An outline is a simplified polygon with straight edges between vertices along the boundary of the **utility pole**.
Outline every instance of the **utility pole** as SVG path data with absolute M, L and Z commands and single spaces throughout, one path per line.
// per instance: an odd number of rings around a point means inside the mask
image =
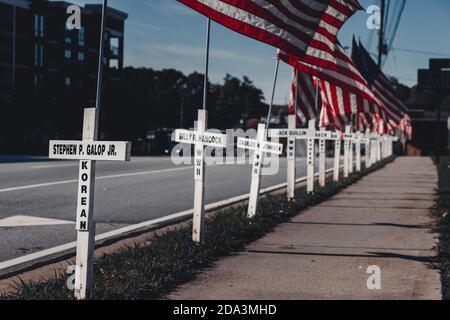
M 384 48 L 385 48 L 384 44 L 384 40 L 385 16 L 386 4 L 386 0 L 380 0 L 381 4 L 381 13 L 380 11 L 381 16 L 379 36 L 378 55 L 378 65 L 381 70 L 382 62 L 382 57 L 385 52 Z
M 180 128 L 184 128 L 184 96 L 182 92 L 181 96 L 180 111 Z
M 436 129 L 435 133 L 436 135 L 435 139 L 436 147 L 436 163 L 439 164 L 440 162 L 441 144 L 440 139 L 441 129 L 440 131 L 441 123 L 441 103 L 442 105 L 441 96 L 441 91 L 442 87 L 441 74 L 439 74 L 437 91 L 436 93 L 437 99 L 437 103 L 436 124 Z

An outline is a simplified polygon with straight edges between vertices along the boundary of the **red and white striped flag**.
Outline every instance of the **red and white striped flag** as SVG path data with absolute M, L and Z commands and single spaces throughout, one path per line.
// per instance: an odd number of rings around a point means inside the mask
M 313 77 L 301 71 L 294 69 L 292 82 L 291 87 L 291 93 L 289 105 L 289 114 L 297 114 L 297 122 L 302 126 L 306 126 L 310 120 L 317 118 L 315 84 Z
M 408 140 L 412 140 L 413 138 L 413 132 L 412 121 L 409 115 L 405 115 L 405 116 L 401 121 L 399 125 L 399 128 L 402 133 L 406 138 Z
M 342 132 L 345 132 L 345 128 L 346 122 L 341 119 L 341 118 L 337 116 L 334 110 L 328 103 L 326 99 L 322 98 L 322 108 L 320 118 L 320 127 L 324 127 L 328 130 L 334 130 Z M 322 97 L 323 95 L 323 91 L 321 91 Z
M 191 8 L 234 31 L 271 45 L 295 56 L 305 62 L 314 65 L 318 65 L 323 67 L 336 64 L 336 60 L 334 56 L 335 46 L 339 30 L 349 17 L 362 8 L 357 0 L 281 0 L 277 1 L 261 0 L 177 0 Z
M 334 56 L 334 63 L 325 68 L 315 65 L 308 64 L 294 56 L 284 52 L 280 52 L 278 55 L 280 59 L 296 68 L 312 75 L 339 88 L 349 94 L 353 94 L 363 100 L 367 100 L 366 104 L 360 104 L 361 110 L 356 110 L 354 111 L 375 113 L 379 112 L 380 106 L 380 102 L 370 88 L 368 84 L 355 65 L 352 60 L 341 46 L 337 44 Z M 370 110 L 364 109 L 365 108 L 370 108 Z

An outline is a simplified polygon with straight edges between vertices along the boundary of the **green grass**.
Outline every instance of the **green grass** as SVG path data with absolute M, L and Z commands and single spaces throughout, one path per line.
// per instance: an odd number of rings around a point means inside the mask
M 435 212 L 438 220 L 439 238 L 439 259 L 441 263 L 441 269 L 442 289 L 443 299 L 450 300 L 450 217 L 449 213 L 450 209 L 450 158 L 446 157 L 447 158 L 441 158 L 441 162 L 438 166 L 438 173 L 439 177 L 438 190 L 439 195 Z
M 122 300 L 137 299 L 157 299 L 172 291 L 176 286 L 191 280 L 204 268 L 209 266 L 219 258 L 242 249 L 245 245 L 260 238 L 272 230 L 276 225 L 285 221 L 307 207 L 317 204 L 334 195 L 344 188 L 359 180 L 365 175 L 380 168 L 395 158 L 389 158 L 366 170 L 352 175 L 348 178 L 337 183 L 329 181 L 325 188 L 316 188 L 316 192 L 312 195 L 307 194 L 305 188 L 296 189 L 296 199 L 292 202 L 287 201 L 285 194 L 271 195 L 261 198 L 257 216 L 250 220 L 246 217 L 247 207 L 243 205 L 234 208 L 226 209 L 216 213 L 206 221 L 205 243 L 201 245 L 195 245 L 191 240 L 191 226 L 175 228 L 159 236 L 155 236 L 148 246 L 138 245 L 121 249 L 117 252 L 103 257 L 95 261 L 94 281 L 94 291 L 92 299 L 118 299 Z M 41 300 L 53 299 L 57 300 L 66 299 L 73 299 L 73 292 L 69 291 L 66 285 L 67 275 L 61 274 L 52 279 L 33 283 L 17 282 L 17 293 L 0 297 L 0 299 L 37 299 Z

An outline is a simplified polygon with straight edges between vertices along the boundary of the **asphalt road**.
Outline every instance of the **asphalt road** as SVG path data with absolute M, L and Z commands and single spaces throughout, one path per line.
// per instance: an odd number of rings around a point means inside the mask
M 0 263 L 20 256 L 74 241 L 76 237 L 75 224 L 78 169 L 78 162 L 38 161 L 0 163 Z M 142 157 L 133 159 L 128 163 L 98 163 L 97 168 L 95 203 L 95 220 L 97 224 L 97 234 L 122 227 L 190 209 L 193 207 L 193 167 L 188 165 L 175 166 L 168 157 Z M 206 174 L 206 204 L 249 193 L 251 165 L 219 165 L 208 167 Z M 286 159 L 280 159 L 280 167 L 276 175 L 262 177 L 262 188 L 285 182 L 286 178 Z M 306 176 L 305 158 L 297 158 L 297 177 Z M 327 159 L 327 169 L 332 165 L 332 159 Z M 43 221 L 35 218 L 53 219 L 50 221 Z

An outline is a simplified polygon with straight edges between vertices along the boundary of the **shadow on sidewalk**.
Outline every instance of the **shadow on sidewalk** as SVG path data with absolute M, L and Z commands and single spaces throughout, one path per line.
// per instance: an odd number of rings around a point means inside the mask
M 387 252 L 367 252 L 367 254 L 351 254 L 329 253 L 300 252 L 275 251 L 271 250 L 248 250 L 244 253 L 264 254 L 285 255 L 312 256 L 337 257 L 364 258 L 383 258 L 400 259 L 405 260 L 425 263 L 429 264 L 433 264 L 437 262 L 436 257 L 428 256 L 420 256 L 406 255 L 397 253 Z
M 292 222 L 286 222 L 286 224 L 310 225 L 317 225 L 338 226 L 362 226 L 383 227 L 396 227 L 400 228 L 417 229 L 426 229 L 431 228 L 431 225 L 409 225 L 405 224 L 385 223 L 372 223 L 368 224 L 350 223 L 337 223 L 315 222 L 294 222 L 290 221 Z

